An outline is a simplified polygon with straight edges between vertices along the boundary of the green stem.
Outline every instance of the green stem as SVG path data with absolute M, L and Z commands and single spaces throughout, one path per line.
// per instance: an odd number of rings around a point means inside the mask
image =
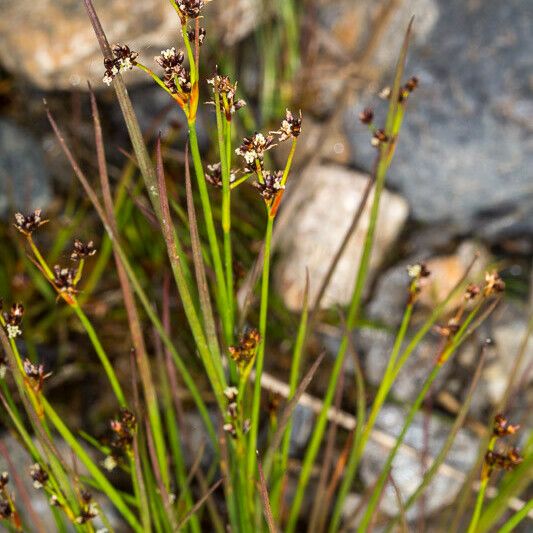
M 519 523 L 526 518 L 533 509 L 533 499 L 530 499 L 527 503 L 508 520 L 498 531 L 498 533 L 510 533 L 515 530 Z
M 261 393 L 261 380 L 264 363 L 265 348 L 269 289 L 270 261 L 272 237 L 274 218 L 268 217 L 265 239 L 264 250 L 261 293 L 260 316 L 259 320 L 260 342 L 257 351 L 251 417 L 251 425 L 248 444 L 247 457 L 247 473 L 252 489 L 248 497 L 252 498 L 257 460 L 256 452 L 257 448 L 257 442 Z
M 329 527 L 329 532 L 332 533 L 337 530 L 341 519 L 344 502 L 352 485 L 361 457 L 374 426 L 378 415 L 394 382 L 391 378 L 401 346 L 405 337 L 412 313 L 413 308 L 413 304 L 409 303 L 404 313 L 403 319 L 392 350 L 385 373 L 375 398 L 366 424 L 359 438 L 355 439 L 347 464 L 342 482 L 338 493 Z
M 127 403 L 118 379 L 103 347 L 94 328 L 86 315 L 78 304 L 76 303 L 71 305 L 87 333 L 99 358 L 116 397 L 121 407 L 126 407 Z
M 219 246 L 215 228 L 212 210 L 208 192 L 202 163 L 199 148 L 195 122 L 189 122 L 189 137 L 192 157 L 204 215 L 204 219 L 206 227 L 216 279 L 216 293 L 217 305 L 220 311 L 224 326 L 224 330 L 228 331 L 229 320 L 227 291 Z
M 476 533 L 478 523 L 480 518 L 484 500 L 487 486 L 490 479 L 490 471 L 484 461 L 482 469 L 480 488 L 477 496 L 473 514 L 468 528 L 467 533 Z M 496 442 L 496 437 L 494 435 L 489 442 L 487 450 L 492 451 Z

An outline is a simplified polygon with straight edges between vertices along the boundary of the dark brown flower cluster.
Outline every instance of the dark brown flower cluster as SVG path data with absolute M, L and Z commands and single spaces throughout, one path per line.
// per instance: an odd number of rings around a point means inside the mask
M 2 315 L 4 320 L 7 334 L 10 339 L 13 339 L 22 334 L 22 331 L 20 327 L 24 314 L 24 309 L 23 305 L 19 303 L 14 303 L 8 313 L 7 311 L 3 311 Z M 3 304 L 0 300 L 0 312 L 2 309 Z
M 31 362 L 27 357 L 23 362 L 23 366 L 24 372 L 29 383 L 32 388 L 35 392 L 40 392 L 43 388 L 44 382 L 47 378 L 51 376 L 51 373 L 45 373 L 44 369 L 44 365 L 40 364 L 35 364 Z
M 260 335 L 258 329 L 252 328 L 246 331 L 241 337 L 237 346 L 230 346 L 228 350 L 232 359 L 236 362 L 238 366 L 242 369 L 246 368 L 253 359 L 255 355 L 257 347 L 260 341 Z
M 485 275 L 485 285 L 483 289 L 483 293 L 486 297 L 493 296 L 497 294 L 502 293 L 505 289 L 505 283 L 497 272 L 493 271 L 494 272 L 487 272 Z
M 298 117 L 293 115 L 291 111 L 287 109 L 285 118 L 282 122 L 279 130 L 274 131 L 269 133 L 278 135 L 278 141 L 282 142 L 290 138 L 297 138 L 301 133 L 302 121 L 302 117 L 301 110 Z
M 164 71 L 163 82 L 172 94 L 178 94 L 182 95 L 190 93 L 192 88 L 190 76 L 190 71 L 183 65 L 184 57 L 183 51 L 178 51 L 173 47 L 162 51 L 160 55 L 155 57 L 154 60 Z
M 523 459 L 518 449 L 516 448 L 511 448 L 504 453 L 500 453 L 492 451 L 488 451 L 485 456 L 485 462 L 488 467 L 491 470 L 495 468 L 503 469 L 508 471 L 512 470 L 522 463 Z
M 118 418 L 110 422 L 110 426 L 112 432 L 109 444 L 111 449 L 111 453 L 104 462 L 104 465 L 107 470 L 113 470 L 124 455 L 128 455 L 131 451 L 132 446 L 137 423 L 135 415 L 126 408 L 121 408 Z
M 413 76 L 401 87 L 399 97 L 399 102 L 403 102 L 409 98 L 409 97 L 419 85 L 419 79 L 415 76 Z
M 75 291 L 77 269 L 62 267 L 58 265 L 54 265 L 53 270 L 54 276 L 53 283 L 58 292 L 63 293 L 73 294 L 77 291 Z
M 41 209 L 36 209 L 34 212 L 28 215 L 24 215 L 20 213 L 15 213 L 15 222 L 14 227 L 24 235 L 30 235 L 37 229 L 49 221 L 43 219 Z
M 496 414 L 493 425 L 493 435 L 499 438 L 507 436 L 516 434 L 519 429 L 520 429 L 520 425 L 514 425 L 509 422 L 506 417 L 501 414 Z
M 80 525 L 85 524 L 98 516 L 98 508 L 97 503 L 93 502 L 92 495 L 89 491 L 82 490 L 80 495 L 81 499 L 82 508 L 80 514 L 76 519 L 75 522 Z
M 412 281 L 411 281 L 409 293 L 409 303 L 414 303 L 421 291 L 424 282 L 431 274 L 427 267 L 424 263 L 419 263 L 412 265 L 408 265 L 407 270 L 408 274 Z
M 509 470 L 516 468 L 523 460 L 522 456 L 517 448 L 513 447 L 508 449 L 503 453 L 497 452 L 490 449 L 486 452 L 484 463 L 484 475 L 488 477 L 495 468 Z M 520 427 L 519 425 L 511 424 L 506 417 L 501 414 L 497 414 L 494 418 L 492 432 L 493 443 L 498 439 L 504 438 L 516 434 Z
M 73 246 L 73 250 L 70 257 L 72 261 L 78 261 L 85 258 L 95 255 L 97 251 L 92 240 L 84 244 L 81 240 L 75 239 Z
M 228 76 L 221 76 L 217 74 L 212 78 L 208 80 L 208 84 L 213 85 L 213 91 L 218 93 L 220 97 L 219 105 L 221 110 L 225 115 L 227 121 L 231 121 L 234 114 L 240 109 L 247 105 L 243 99 L 236 99 L 237 83 L 232 84 Z M 216 105 L 214 100 L 208 104 Z
M 264 168 L 264 153 L 274 147 L 274 137 L 270 135 L 265 136 L 259 132 L 250 137 L 244 138 L 240 147 L 235 150 L 236 154 L 244 158 L 246 165 L 245 171 L 256 172 L 257 170 L 257 166 L 258 164 L 261 170 Z
M 205 175 L 206 180 L 212 185 L 216 187 L 222 187 L 222 171 L 221 162 L 210 165 L 207 165 L 207 171 Z M 236 181 L 236 174 L 232 171 L 230 174 L 230 184 Z
M 9 494 L 7 488 L 9 481 L 9 475 L 6 471 L 0 474 L 0 520 L 13 518 L 14 510 L 10 495 Z
M 48 473 L 44 470 L 40 464 L 36 463 L 30 467 L 30 475 L 32 479 L 33 483 L 33 487 L 36 489 L 40 489 L 44 487 L 47 482 L 49 478 Z
M 259 191 L 265 202 L 269 205 L 278 194 L 278 193 L 286 188 L 282 185 L 283 171 L 276 171 L 272 172 L 266 170 L 262 172 L 263 179 L 263 183 L 256 181 L 253 184 Z
M 205 4 L 205 0 L 175 0 L 175 3 L 179 11 L 182 23 L 186 22 L 187 18 L 195 19 L 199 17 L 202 10 Z
M 206 32 L 205 28 L 201 27 L 200 27 L 198 31 L 198 42 L 199 46 L 203 46 L 206 36 Z M 187 34 L 188 38 L 191 43 L 195 43 L 196 39 L 196 31 L 194 30 L 188 30 Z
M 138 52 L 132 51 L 127 45 L 115 44 L 112 47 L 113 58 L 104 58 L 105 74 L 104 72 L 103 82 L 108 85 L 110 85 L 115 77 L 122 71 L 128 70 L 132 70 L 137 63 Z

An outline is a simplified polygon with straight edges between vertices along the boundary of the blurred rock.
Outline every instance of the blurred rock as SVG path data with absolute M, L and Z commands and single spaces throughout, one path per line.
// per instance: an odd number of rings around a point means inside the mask
M 369 177 L 340 166 L 326 165 L 310 169 L 302 179 L 290 202 L 299 207 L 292 223 L 280 239 L 279 248 L 281 255 L 275 271 L 275 284 L 287 307 L 293 310 L 301 309 L 304 297 L 306 274 L 308 269 L 310 282 L 310 302 L 314 299 L 331 261 L 350 225 Z M 372 194 L 358 226 L 336 270 L 323 300 L 323 307 L 330 307 L 336 304 L 345 305 L 350 301 L 364 241 L 369 222 L 369 213 L 373 195 Z M 408 216 L 408 207 L 402 196 L 384 190 L 379 212 L 375 243 L 370 264 L 370 279 L 396 240 Z
M 365 87 L 369 80 L 375 80 L 392 68 L 396 61 L 410 18 L 415 14 L 416 20 L 416 31 L 413 36 L 413 41 L 421 45 L 425 44 L 439 16 L 439 9 L 436 0 L 405 0 L 396 3 L 378 2 L 374 0 L 339 0 L 335 2 L 328 0 L 319 0 L 318 15 L 321 31 L 313 44 L 317 51 L 317 56 L 313 65 L 312 74 L 307 76 L 300 88 L 303 94 L 303 99 L 316 114 L 328 113 L 337 109 L 339 98 L 343 98 L 343 92 L 352 88 L 359 90 L 362 78 Z M 373 41 L 379 34 L 379 41 Z
M 528 315 L 527 310 L 514 303 L 507 303 L 497 311 L 493 321 L 485 327 L 486 332 L 494 341 L 493 347 L 487 352 L 486 360 L 479 383 L 472 399 L 471 413 L 479 420 L 486 418 L 488 409 L 495 407 L 501 400 L 506 389 L 519 353 L 526 336 Z M 531 404 L 526 391 L 532 392 L 531 383 L 533 379 L 533 338 L 531 334 L 526 344 L 522 361 L 517 370 L 514 383 L 518 390 L 515 388 L 510 400 L 514 417 L 518 418 L 518 414 L 523 408 L 530 409 Z M 465 352 L 460 354 L 456 362 L 457 369 L 454 373 L 454 380 L 447 384 L 447 388 L 461 402 L 466 390 L 466 386 L 476 364 L 477 360 L 474 353 Z M 522 415 L 527 416 L 528 412 Z
M 393 267 L 383 274 L 378 282 L 372 299 L 367 308 L 367 318 L 376 325 L 372 327 L 363 327 L 356 337 L 363 356 L 367 378 L 374 385 L 379 385 L 386 369 L 393 347 L 397 330 L 401 322 L 406 303 L 409 280 L 406 269 L 407 264 L 416 262 L 418 258 Z M 464 274 L 475 253 L 479 252 L 480 258 L 472 270 L 470 279 L 479 279 L 488 260 L 488 252 L 474 242 L 466 241 L 459 246 L 455 254 L 424 259 L 432 275 L 427 280 L 428 284 L 423 288 L 406 338 L 410 338 L 427 317 L 427 311 L 415 312 L 422 307 L 432 308 L 446 297 L 449 292 Z M 399 401 L 414 401 L 428 374 L 433 367 L 441 342 L 441 337 L 431 330 L 413 352 L 399 374 L 391 390 L 392 395 Z M 440 388 L 446 381 L 451 371 L 451 364 L 443 367 L 434 385 L 434 389 Z M 451 301 L 446 311 L 451 311 L 460 301 L 463 295 L 459 294 L 457 299 Z
M 401 500 L 405 502 L 421 482 L 423 477 L 422 464 L 422 455 L 426 450 L 429 457 L 434 458 L 442 448 L 451 429 L 451 422 L 435 415 L 429 415 L 429 422 L 424 413 L 418 413 L 406 434 L 404 443 L 412 449 L 400 449 L 393 463 L 392 476 L 400 492 Z M 469 471 L 476 461 L 478 444 L 476 439 L 468 430 L 460 429 L 446 460 L 446 464 L 452 467 L 459 475 L 455 475 L 450 469 L 440 470 L 429 485 L 425 492 L 425 508 L 427 516 L 453 503 L 462 485 L 461 474 Z M 379 442 L 373 441 L 366 447 L 361 466 L 361 475 L 367 487 L 375 483 L 383 468 L 390 449 Z M 399 407 L 385 404 L 377 419 L 376 427 L 392 437 L 397 437 L 402 429 L 407 412 Z M 399 511 L 397 499 L 394 489 L 389 482 L 386 487 L 381 500 L 380 508 L 387 516 L 395 516 Z M 409 521 L 415 520 L 420 514 L 420 505 L 414 505 L 405 513 Z M 426 428 L 428 430 L 427 451 L 424 447 Z
M 0 217 L 9 218 L 17 211 L 30 211 L 37 208 L 45 209 L 51 201 L 52 193 L 50 177 L 45 165 L 45 160 L 43 151 L 37 140 L 32 137 L 30 133 L 11 122 L 6 120 L 0 120 Z
M 420 88 L 410 101 L 398 148 L 389 176 L 389 184 L 399 190 L 408 199 L 415 220 L 430 223 L 450 221 L 458 232 L 469 232 L 496 241 L 503 238 L 530 235 L 533 230 L 533 174 L 531 81 L 533 74 L 533 58 L 529 52 L 533 45 L 533 4 L 528 0 L 518 0 L 512 3 L 491 0 L 467 2 L 460 0 L 436 0 L 438 18 L 431 26 L 424 43 L 415 42 L 410 52 L 406 76 L 414 74 L 420 78 Z M 373 95 L 365 97 L 344 116 L 356 166 L 368 169 L 373 162 L 373 150 L 369 143 L 368 131 L 357 122 L 357 114 L 367 105 L 376 106 L 377 123 L 381 124 L 387 107 Z M 379 47 L 389 51 L 397 49 L 384 39 Z M 416 18 L 414 28 L 417 35 L 419 22 Z M 392 77 L 392 72 L 387 72 L 387 81 Z
M 302 452 L 305 448 L 312 433 L 314 427 L 315 417 L 313 410 L 309 407 L 301 405 L 297 405 L 294 411 L 293 417 L 291 437 L 290 440 L 290 453 L 292 457 Z
M 103 66 L 101 53 L 83 3 L 77 0 L 45 0 L 38 3 L 27 3 L 16 0 L 3 0 L 2 5 L 2 16 L 0 20 L 0 62 L 17 76 L 23 76 L 33 84 L 46 89 L 86 88 L 86 80 L 91 80 L 96 88 L 102 87 Z M 123 42 L 129 44 L 151 63 L 152 57 L 181 39 L 177 15 L 169 4 L 163 0 L 146 0 L 142 2 L 94 0 L 94 5 L 110 42 Z M 214 2 L 208 8 L 208 39 L 222 39 L 228 44 L 233 44 L 246 35 L 254 28 L 258 20 L 256 7 L 253 0 L 234 0 L 222 2 Z M 147 79 L 145 75 L 136 72 L 127 74 L 126 78 L 132 83 Z

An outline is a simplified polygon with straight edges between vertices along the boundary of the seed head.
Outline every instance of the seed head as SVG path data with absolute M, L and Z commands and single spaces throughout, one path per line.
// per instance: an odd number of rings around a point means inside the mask
M 278 171 L 272 172 L 266 170 L 262 172 L 264 180 L 263 184 L 259 182 L 254 182 L 253 184 L 259 191 L 265 202 L 269 205 L 273 200 L 279 193 L 281 191 L 285 189 L 285 187 L 282 183 L 283 175 L 283 171 Z
M 207 165 L 207 172 L 205 172 L 205 177 L 208 182 L 212 185 L 219 188 L 223 186 L 222 177 L 222 172 L 221 163 L 216 163 L 211 165 Z M 230 173 L 230 184 L 236 180 L 236 174 L 233 170 Z
M 264 153 L 275 146 L 273 135 L 267 135 L 266 137 L 260 133 L 256 133 L 255 135 L 249 138 L 244 138 L 240 147 L 235 150 L 235 153 L 243 157 L 246 163 L 247 169 L 253 172 L 257 170 L 255 166 L 257 160 L 262 168 L 263 166 L 263 161 Z
M 232 386 L 228 387 L 224 390 L 224 394 L 226 398 L 227 398 L 229 402 L 233 402 L 237 399 L 238 395 L 238 390 L 236 387 Z
M 469 301 L 473 300 L 479 295 L 480 291 L 480 289 L 478 285 L 474 284 L 469 284 L 466 289 L 465 292 L 464 296 L 465 300 Z
M 11 505 L 9 501 L 5 499 L 0 499 L 0 519 L 7 519 L 11 517 L 13 513 L 13 510 Z
M 520 425 L 513 425 L 501 414 L 497 414 L 495 417 L 493 427 L 493 435 L 497 437 L 502 437 L 510 435 L 514 435 L 520 428 Z
M 360 112 L 359 117 L 360 122 L 367 125 L 372 123 L 374 116 L 374 111 L 370 108 L 365 108 L 364 110 Z
M 372 138 L 371 141 L 372 146 L 377 147 L 386 142 L 388 142 L 389 138 L 388 137 L 385 133 L 383 129 L 377 129 L 374 133 Z
M 185 57 L 184 52 L 180 50 L 178 51 L 173 47 L 161 51 L 161 55 L 154 58 L 155 62 L 164 70 L 163 82 L 172 94 L 187 94 L 191 92 L 192 87 L 190 79 L 190 71 L 182 65 Z
M 487 297 L 503 292 L 505 289 L 505 283 L 496 271 L 491 272 L 485 272 L 485 285 L 483 289 L 483 294 Z
M 105 58 L 104 61 L 105 71 L 103 79 L 104 83 L 109 86 L 113 80 L 121 71 L 132 70 L 137 63 L 138 52 L 132 51 L 127 45 L 115 44 L 112 47 L 112 58 Z
M 34 212 L 28 215 L 24 215 L 20 213 L 15 213 L 15 222 L 14 227 L 24 235 L 30 235 L 37 229 L 49 221 L 42 218 L 42 210 L 37 208 Z
M 54 277 L 53 283 L 56 288 L 59 292 L 65 292 L 71 294 L 76 293 L 75 289 L 76 281 L 77 270 L 73 268 L 65 268 L 58 265 L 54 265 L 53 269 Z
M 232 120 L 232 116 L 240 109 L 247 105 L 243 99 L 236 99 L 237 86 L 238 84 L 236 81 L 233 85 L 228 77 L 216 74 L 213 78 L 207 80 L 209 84 L 213 86 L 214 93 L 219 92 L 219 104 L 221 111 L 225 113 L 226 119 L 228 122 Z M 207 103 L 211 105 L 216 105 L 215 99 Z
M 30 475 L 33 481 L 33 486 L 35 489 L 39 489 L 43 487 L 46 483 L 48 481 L 49 477 L 46 471 L 42 468 L 40 464 L 36 463 L 30 467 Z
M 508 471 L 512 470 L 522 463 L 523 459 L 518 449 L 516 448 L 511 448 L 504 454 L 492 451 L 488 451 L 485 456 L 485 463 L 491 470 L 495 468 L 503 469 Z
M 260 335 L 258 329 L 250 329 L 241 336 L 238 346 L 230 346 L 228 349 L 231 357 L 241 369 L 244 369 L 253 359 L 260 340 Z
M 202 46 L 205 40 L 206 36 L 206 32 L 205 28 L 201 27 L 199 28 L 198 37 L 198 42 L 199 46 Z M 194 43 L 196 38 L 196 34 L 195 30 L 189 30 L 187 33 L 190 43 Z
M 270 133 L 278 136 L 279 143 L 291 138 L 297 138 L 301 134 L 302 118 L 302 114 L 300 110 L 299 116 L 295 117 L 291 112 L 291 111 L 287 109 L 285 118 L 282 122 L 279 130 L 270 132 Z
M 202 10 L 205 4 L 205 0 L 175 0 L 176 5 L 179 11 L 180 16 L 182 23 L 186 22 L 187 18 L 195 19 L 199 17 Z
M 4 490 L 6 486 L 9 482 L 9 476 L 8 472 L 5 472 L 5 471 L 0 474 L 0 490 Z
M 87 243 L 83 243 L 81 240 L 75 239 L 73 246 L 73 250 L 71 254 L 71 260 L 76 261 L 95 255 L 97 251 L 92 240 Z

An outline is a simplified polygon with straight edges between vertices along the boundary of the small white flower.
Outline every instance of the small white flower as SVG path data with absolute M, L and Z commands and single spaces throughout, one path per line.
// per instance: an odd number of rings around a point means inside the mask
M 176 51 L 175 47 L 174 47 L 164 50 L 161 51 L 161 55 L 164 59 L 168 60 L 172 58 L 176 55 Z
M 103 465 L 106 470 L 110 472 L 114 470 L 117 466 L 117 462 L 113 456 L 109 455 L 110 456 L 107 456 L 103 462 Z
M 407 270 L 409 277 L 414 279 L 420 276 L 422 268 L 420 264 L 416 264 L 414 265 L 409 265 L 407 266 Z
M 236 387 L 232 386 L 228 387 L 224 390 L 224 394 L 229 401 L 233 401 L 237 398 L 238 394 L 238 390 Z
M 17 325 L 8 324 L 6 328 L 8 336 L 10 339 L 14 339 L 22 334 L 22 332 L 19 326 Z
M 7 371 L 7 366 L 3 364 L 1 364 L 0 367 L 0 379 L 4 379 Z

